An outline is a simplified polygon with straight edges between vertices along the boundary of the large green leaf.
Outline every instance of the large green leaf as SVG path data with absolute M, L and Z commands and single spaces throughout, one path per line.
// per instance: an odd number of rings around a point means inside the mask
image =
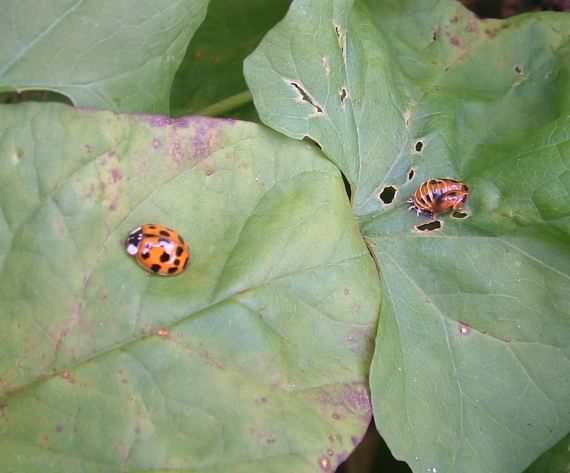
M 381 272 L 384 296 L 371 380 L 374 410 L 378 428 L 395 454 L 409 463 L 416 472 L 435 471 L 517 473 L 570 430 L 570 43 L 570 17 L 556 14 L 529 15 L 506 21 L 481 21 L 457 3 L 446 0 L 347 1 L 319 2 L 296 0 L 285 20 L 272 31 L 247 61 L 245 72 L 262 120 L 279 131 L 296 138 L 311 136 L 351 182 L 353 206 Z M 421 182 L 430 177 L 453 177 L 465 180 L 471 187 L 470 219 L 446 219 L 440 231 L 420 232 L 414 226 L 426 220 L 406 211 L 406 200 Z M 388 184 L 398 191 L 392 203 L 383 202 L 379 195 Z
M 255 48 L 265 33 L 283 17 L 291 0 L 244 0 L 237 2 L 229 2 L 225 0 L 211 0 L 208 10 L 208 14 L 193 39 L 173 83 L 171 102 L 173 115 L 183 115 L 205 113 L 218 115 L 230 113 L 255 118 L 255 111 L 243 75 L 243 61 Z
M 182 472 L 261 471 L 281 472 L 331 470 L 346 457 L 368 426 L 370 411 L 366 384 L 379 301 L 376 270 L 352 216 L 339 172 L 308 144 L 294 142 L 256 125 L 226 120 L 115 115 L 109 112 L 78 111 L 61 105 L 0 107 L 0 413 L 0 470 L 14 472 L 61 472 L 178 471 Z M 182 276 L 164 279 L 145 272 L 124 252 L 123 242 L 129 230 L 146 221 L 174 226 L 189 242 L 194 260 Z
M 8 90 L 21 91 L 37 89 L 46 89 L 67 95 L 75 105 L 121 111 L 168 112 L 170 88 L 176 71 L 184 55 L 190 39 L 204 18 L 209 0 L 188 0 L 156 1 L 124 0 L 119 2 L 108 0 L 52 0 L 48 2 L 23 0 L 4 3 L 0 17 L 0 30 L 2 34 L 0 45 L 0 92 Z

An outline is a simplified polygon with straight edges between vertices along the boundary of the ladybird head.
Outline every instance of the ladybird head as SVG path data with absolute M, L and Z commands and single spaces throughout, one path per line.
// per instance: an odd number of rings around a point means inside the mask
M 138 250 L 139 245 L 143 237 L 143 232 L 142 227 L 138 227 L 129 233 L 129 234 L 125 242 L 125 247 L 128 254 L 132 256 L 136 255 Z

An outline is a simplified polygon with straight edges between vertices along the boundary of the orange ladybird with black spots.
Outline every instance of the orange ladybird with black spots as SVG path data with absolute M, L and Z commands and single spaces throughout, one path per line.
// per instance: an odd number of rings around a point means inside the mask
M 125 247 L 128 254 L 135 258 L 137 262 L 141 267 L 150 272 L 162 276 L 175 276 L 181 274 L 187 267 L 190 261 L 190 255 L 189 246 L 178 232 L 161 224 L 145 224 L 132 230 L 129 234 L 125 242 Z

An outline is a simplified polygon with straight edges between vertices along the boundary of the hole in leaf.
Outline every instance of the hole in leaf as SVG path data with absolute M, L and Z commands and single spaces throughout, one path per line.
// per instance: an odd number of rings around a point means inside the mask
M 46 90 L 28 90 L 20 92 L 8 92 L 0 93 L 0 104 L 17 104 L 27 102 L 38 102 L 47 103 L 51 102 L 56 103 L 61 103 L 73 106 L 73 102 L 65 95 L 54 91 Z
M 415 170 L 414 168 L 410 168 L 407 178 L 409 182 L 410 181 L 413 180 L 413 179 L 415 175 Z
M 435 29 L 432 33 L 432 40 L 435 41 L 438 39 L 438 31 L 436 30 Z
M 338 44 L 344 61 L 346 62 L 346 33 L 340 25 L 336 24 L 334 24 L 335 31 L 337 38 Z
M 415 226 L 416 230 L 420 232 L 429 232 L 437 230 L 441 228 L 443 223 L 438 220 L 435 220 L 424 224 L 418 225 Z
M 423 149 L 424 145 L 423 141 L 421 140 L 419 140 L 415 143 L 414 148 L 417 153 L 421 153 Z
M 345 36 L 343 31 L 340 25 L 334 24 L 336 25 L 334 25 L 338 43 L 341 50 L 344 50 L 344 40 Z
M 398 189 L 395 187 L 390 185 L 383 188 L 378 194 L 378 198 L 386 205 L 388 205 L 392 203 L 397 193 Z
M 317 102 L 304 88 L 300 82 L 291 80 L 289 82 L 292 87 L 297 91 L 301 100 L 306 102 L 313 106 L 317 114 L 323 114 L 323 109 Z
M 346 88 L 342 86 L 339 92 L 341 102 L 343 105 L 345 100 L 346 100 L 348 93 Z
M 341 40 L 339 39 L 343 36 L 342 35 L 341 29 L 339 25 L 335 25 L 335 30 L 337 37 L 337 39 Z
M 523 74 L 523 70 L 522 66 L 518 65 L 515 65 L 514 70 L 518 75 L 522 75 Z
M 452 218 L 461 219 L 467 218 L 469 215 L 467 212 L 458 210 L 456 211 L 454 211 L 451 215 Z

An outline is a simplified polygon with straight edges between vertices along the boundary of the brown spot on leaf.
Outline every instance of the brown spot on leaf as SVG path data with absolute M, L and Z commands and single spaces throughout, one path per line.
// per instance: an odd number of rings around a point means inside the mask
M 458 36 L 451 36 L 450 39 L 450 44 L 454 46 L 455 47 L 460 48 L 462 47 L 462 43 Z
M 66 370 L 64 370 L 61 375 L 62 378 L 67 381 L 71 383 L 74 383 L 75 381 L 70 371 Z
M 157 331 L 157 335 L 160 337 L 165 337 L 169 336 L 169 331 L 166 329 L 162 328 Z
M 470 17 L 465 27 L 465 31 L 471 33 L 475 33 L 479 31 L 479 29 L 480 21 L 475 17 Z
M 119 169 L 118 168 L 114 168 L 112 169 L 111 170 L 111 174 L 112 182 L 115 183 L 122 179 L 122 175 Z
M 322 471 L 323 471 L 327 472 L 332 470 L 332 466 L 331 461 L 324 455 L 319 458 L 319 465 Z
M 215 119 L 204 117 L 194 117 L 192 120 L 193 129 L 190 146 L 191 146 L 192 159 L 196 161 L 201 160 L 211 154 L 212 150 L 217 148 L 220 128 L 227 126 L 233 122 L 230 120 Z

